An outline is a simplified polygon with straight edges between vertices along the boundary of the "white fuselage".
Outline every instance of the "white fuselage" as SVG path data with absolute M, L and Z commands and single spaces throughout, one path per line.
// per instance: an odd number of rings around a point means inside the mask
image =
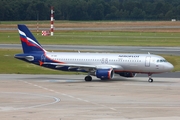
M 89 66 L 94 66 L 97 68 L 113 68 L 115 72 L 121 72 L 125 71 L 126 72 L 145 73 L 158 73 L 167 72 L 171 70 L 172 70 L 173 66 L 172 64 L 168 62 L 162 57 L 157 55 L 147 54 L 122 54 L 102 53 L 71 53 L 65 52 L 67 53 L 62 52 L 58 53 L 59 52 L 47 52 L 45 56 L 50 59 L 57 62 L 61 62 L 63 64 L 71 64 Z M 48 62 L 44 59 L 43 61 L 46 62 Z

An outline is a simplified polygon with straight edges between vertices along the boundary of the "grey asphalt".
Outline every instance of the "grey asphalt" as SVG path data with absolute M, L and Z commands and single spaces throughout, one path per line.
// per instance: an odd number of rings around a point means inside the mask
M 146 53 L 150 52 L 152 54 L 161 54 L 176 55 L 180 56 L 180 47 L 149 47 L 133 46 L 93 46 L 77 45 L 43 45 L 43 47 L 47 50 L 66 50 L 81 51 L 98 52 L 110 52 L 127 53 Z M 20 44 L 0 44 L 0 48 L 3 49 L 20 49 L 22 48 Z
M 154 78 L 154 83 L 147 83 L 147 77 L 123 78 L 116 76 L 115 80 L 103 81 L 99 80 L 93 76 L 93 82 L 85 82 L 83 79 L 85 75 L 42 75 L 0 74 L 0 114 L 1 120 L 78 120 L 146 120 L 180 120 L 180 78 L 170 78 L 160 77 Z
M 170 72 L 168 73 L 154 74 L 152 76 L 153 79 L 160 78 L 180 78 L 180 72 Z M 147 74 L 137 74 L 137 77 L 147 77 Z

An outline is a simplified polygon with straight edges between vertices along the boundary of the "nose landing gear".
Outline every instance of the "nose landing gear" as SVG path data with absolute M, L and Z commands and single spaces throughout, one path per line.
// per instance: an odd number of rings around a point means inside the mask
M 150 77 L 148 80 L 149 83 L 152 83 L 153 81 L 152 77 L 151 79 Z
M 149 79 L 148 80 L 149 83 L 152 83 L 153 81 L 152 77 L 150 76 L 153 74 L 148 74 Z

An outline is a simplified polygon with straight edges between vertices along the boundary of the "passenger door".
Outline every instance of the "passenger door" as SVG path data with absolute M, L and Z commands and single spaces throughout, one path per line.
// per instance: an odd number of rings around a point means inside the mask
M 145 67 L 150 67 L 150 64 L 151 56 L 146 56 L 145 61 Z

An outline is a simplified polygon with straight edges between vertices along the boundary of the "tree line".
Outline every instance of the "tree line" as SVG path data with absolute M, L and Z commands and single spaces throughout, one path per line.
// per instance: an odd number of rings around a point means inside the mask
M 55 11 L 54 15 L 56 20 L 164 20 L 179 19 L 180 17 L 180 0 L 0 0 L 0 19 L 1 21 L 5 21 L 10 20 L 8 21 L 17 20 L 49 20 L 50 18 L 50 7 L 53 6 Z

